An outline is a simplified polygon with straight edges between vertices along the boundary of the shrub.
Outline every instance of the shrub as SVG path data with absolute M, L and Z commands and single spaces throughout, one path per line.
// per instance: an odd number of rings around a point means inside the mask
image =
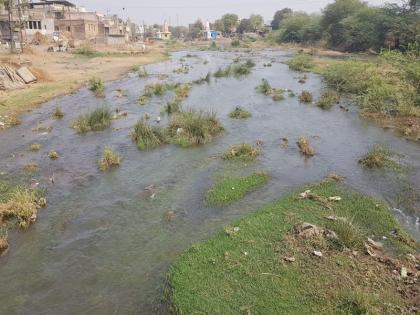
M 231 67 L 229 66 L 225 68 L 224 69 L 220 68 L 214 73 L 214 77 L 219 78 L 224 77 L 228 77 L 230 75 L 231 71 Z
M 117 151 L 116 153 L 111 147 L 106 146 L 104 150 L 102 159 L 98 161 L 98 166 L 101 171 L 105 171 L 111 168 L 117 167 L 120 166 L 121 158 Z
M 311 92 L 307 91 L 303 91 L 299 97 L 299 101 L 303 103 L 311 103 L 313 100 L 313 96 Z
M 280 101 L 284 99 L 284 94 L 283 90 L 277 89 L 273 89 L 272 95 L 272 99 L 275 101 Z
M 234 111 L 233 111 L 229 114 L 230 118 L 239 119 L 245 119 L 251 117 L 251 113 L 242 108 L 238 106 L 239 107 L 236 107 Z
M 369 168 L 384 168 L 399 169 L 403 167 L 391 158 L 396 155 L 393 151 L 382 145 L 376 145 L 359 160 L 359 164 L 364 167 Z
M 159 82 L 155 83 L 149 84 L 145 86 L 143 95 L 148 97 L 157 96 L 163 96 L 167 91 L 172 90 L 175 88 L 175 85 L 167 83 L 160 83 Z
M 104 84 L 102 80 L 98 78 L 91 78 L 89 82 L 89 89 L 93 92 L 94 92 L 97 97 L 103 97 L 104 95 L 105 88 Z
M 92 112 L 87 114 L 81 115 L 78 118 L 73 124 L 73 128 L 79 133 L 85 133 L 91 131 L 100 131 L 108 128 L 111 124 L 112 115 L 110 110 L 106 107 L 99 107 Z
M 234 64 L 227 67 L 223 69 L 219 68 L 214 74 L 215 77 L 218 78 L 232 76 L 237 76 L 237 77 L 246 75 L 250 74 L 253 67 L 255 67 L 255 63 L 251 60 L 250 59 L 245 62 L 238 64 Z
M 306 156 L 309 157 L 311 157 L 315 155 L 315 152 L 311 145 L 309 140 L 307 137 L 303 136 L 301 136 L 298 141 L 297 144 L 301 153 Z
M 54 111 L 52 116 L 54 117 L 52 118 L 58 119 L 62 119 L 64 117 L 64 113 L 61 108 L 62 107 L 57 106 Z
M 355 248 L 361 248 L 363 245 L 364 236 L 360 229 L 355 226 L 352 222 L 347 220 L 343 218 L 339 218 L 341 219 L 334 221 L 327 226 L 336 233 L 338 237 L 337 241 L 341 247 L 346 247 L 350 249 Z
M 188 146 L 204 144 L 211 141 L 216 136 L 224 130 L 215 113 L 211 112 L 197 111 L 191 109 L 189 110 L 180 112 L 175 114 L 169 122 L 168 130 L 170 135 L 173 139 L 174 143 L 187 147 Z
M 167 143 L 167 139 L 165 131 L 161 127 L 155 126 L 151 127 L 145 120 L 139 120 L 136 124 L 133 131 L 132 136 L 133 141 L 136 143 L 139 150 L 143 150 L 152 149 Z
M 310 71 L 314 66 L 314 64 L 312 58 L 306 55 L 302 54 L 298 54 L 290 60 L 287 63 L 290 69 L 297 71 Z
M 210 83 L 211 79 L 211 74 L 209 71 L 206 76 L 203 78 L 196 80 L 193 81 L 194 84 L 199 84 Z
M 371 66 L 367 63 L 364 62 L 350 61 L 334 64 L 327 67 L 323 74 L 324 81 L 332 88 L 339 92 L 352 93 L 356 94 L 360 94 L 366 91 L 368 84 L 370 78 L 372 74 L 372 70 Z
M 147 102 L 149 101 L 150 97 L 145 95 L 143 95 L 139 97 L 139 104 L 143 106 L 146 105 Z
M 333 90 L 329 90 L 324 92 L 323 92 L 320 97 L 317 104 L 320 108 L 325 109 L 329 109 L 335 104 L 339 102 L 340 98 L 338 94 L 334 91 Z
M 236 160 L 247 161 L 251 161 L 255 160 L 260 153 L 258 149 L 249 144 L 238 144 L 230 147 L 230 149 L 225 152 L 223 156 L 223 159 L 228 160 Z

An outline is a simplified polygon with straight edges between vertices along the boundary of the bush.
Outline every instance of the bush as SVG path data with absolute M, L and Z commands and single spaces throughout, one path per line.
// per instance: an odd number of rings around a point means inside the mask
M 238 144 L 230 147 L 230 149 L 224 153 L 223 158 L 223 159 L 228 160 L 236 160 L 247 161 L 251 161 L 255 160 L 260 153 L 258 149 L 249 144 Z
M 191 89 L 191 85 L 189 84 L 179 84 L 175 89 L 175 93 L 177 98 L 180 99 L 187 98 Z
M 90 131 L 100 131 L 108 128 L 111 124 L 112 115 L 110 110 L 106 107 L 101 107 L 94 110 L 93 112 L 79 116 L 77 120 L 74 122 L 72 127 L 79 133 L 86 133 Z
M 103 150 L 103 155 L 102 159 L 98 161 L 98 166 L 101 171 L 105 171 L 111 168 L 117 167 L 120 166 L 121 160 L 121 156 L 110 147 L 105 147 L 104 152 Z
M 301 153 L 306 156 L 309 157 L 311 157 L 315 155 L 315 151 L 312 147 L 308 138 L 304 136 L 301 136 L 298 141 L 297 144 Z
M 105 88 L 104 84 L 102 80 L 98 78 L 91 78 L 89 82 L 89 89 L 93 92 L 94 92 L 97 97 L 103 97 L 104 95 Z
M 159 82 L 155 83 L 149 84 L 145 86 L 143 96 L 151 97 L 154 96 L 163 96 L 167 91 L 172 90 L 175 88 L 175 85 L 167 83 L 160 83 Z
M 234 111 L 233 111 L 229 114 L 230 118 L 239 119 L 245 119 L 251 117 L 251 113 L 242 108 L 238 106 L 239 107 L 236 107 Z
M 325 109 L 329 109 L 335 104 L 339 102 L 340 98 L 338 94 L 334 91 L 333 90 L 329 90 L 324 92 L 323 92 L 320 97 L 317 104 L 320 108 Z
M 312 103 L 313 99 L 313 96 L 311 92 L 307 91 L 303 91 L 299 97 L 299 101 L 303 103 Z
M 139 150 L 143 150 L 152 149 L 167 143 L 167 137 L 165 131 L 161 127 L 155 126 L 151 127 L 145 120 L 139 120 L 136 124 L 133 131 L 132 136 L 133 141 L 136 143 Z
M 255 67 L 255 63 L 251 60 L 246 60 L 248 61 L 238 64 L 234 64 L 229 66 L 225 68 L 224 69 L 220 68 L 214 73 L 214 77 L 219 78 L 223 77 L 236 76 L 238 77 L 250 74 L 253 67 Z
M 211 141 L 216 136 L 224 130 L 215 113 L 211 112 L 198 111 L 192 110 L 183 111 L 174 115 L 169 123 L 168 130 L 170 135 L 175 143 L 185 147 L 196 145 L 204 144 Z
M 358 94 L 364 93 L 367 89 L 369 80 L 372 74 L 372 69 L 370 65 L 364 62 L 350 61 L 345 62 L 331 65 L 323 72 L 323 77 L 325 82 L 332 88 L 339 92 Z
M 346 247 L 350 249 L 357 248 L 363 248 L 363 235 L 362 231 L 353 224 L 353 222 L 349 221 L 344 218 L 340 218 L 340 219 L 333 222 L 329 224 L 328 228 L 332 230 L 337 234 L 338 238 L 338 242 L 341 247 Z
M 290 69 L 297 71 L 310 71 L 314 66 L 314 64 L 312 58 L 306 55 L 302 54 L 299 54 L 295 56 L 290 60 L 287 63 Z

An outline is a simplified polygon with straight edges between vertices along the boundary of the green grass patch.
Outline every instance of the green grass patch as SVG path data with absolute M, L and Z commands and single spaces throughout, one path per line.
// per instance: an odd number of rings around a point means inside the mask
M 270 83 L 266 79 L 262 79 L 262 80 L 261 84 L 256 87 L 256 91 L 263 94 L 267 96 L 271 96 L 274 101 L 279 101 L 284 99 L 284 91 L 281 89 L 277 89 L 272 87 Z
M 234 76 L 237 77 L 249 75 L 252 71 L 252 70 L 255 66 L 255 62 L 250 59 L 246 61 L 241 63 L 235 63 L 225 68 L 220 68 L 214 73 L 214 77 L 218 78 Z
M 237 106 L 229 115 L 230 118 L 237 119 L 246 119 L 250 117 L 251 117 L 251 113 L 247 111 L 241 107 Z
M 257 189 L 267 183 L 269 176 L 263 173 L 254 173 L 250 175 L 242 177 L 226 177 L 218 179 L 213 187 L 207 192 L 206 199 L 207 204 L 213 206 L 223 206 L 231 204 L 236 201 L 240 200 L 242 198 L 247 194 Z
M 404 170 L 405 168 L 404 166 L 395 160 L 395 157 L 399 155 L 385 146 L 381 145 L 375 145 L 372 149 L 363 156 L 359 161 L 360 165 L 366 168 L 385 168 L 395 170 Z
M 400 308 L 407 310 L 413 301 L 397 291 L 402 282 L 393 276 L 392 269 L 361 251 L 354 257 L 351 251 L 338 250 L 335 244 L 324 238 L 299 239 L 294 232 L 295 225 L 306 221 L 324 229 L 333 228 L 340 239 L 343 235 L 357 235 L 356 239 L 347 236 L 348 246 L 358 245 L 359 237 L 365 241 L 367 236 L 378 238 L 385 236 L 384 251 L 391 247 L 398 252 L 415 251 L 420 247 L 401 228 L 387 205 L 362 194 L 350 192 L 331 180 L 320 183 L 303 187 L 278 201 L 268 205 L 257 212 L 229 226 L 206 242 L 193 246 L 176 261 L 169 273 L 170 297 L 173 313 L 178 314 L 367 314 L 392 314 Z M 313 193 L 326 199 L 331 196 L 341 196 L 342 200 L 329 209 L 314 200 L 297 198 L 299 193 L 308 189 Z M 212 193 L 217 201 L 228 200 L 231 188 L 238 183 L 225 180 Z M 348 218 L 357 228 L 348 232 L 346 228 L 331 226 L 327 216 Z M 314 249 L 324 253 L 322 259 L 313 255 Z
M 99 97 L 104 97 L 105 88 L 104 84 L 102 80 L 98 78 L 91 78 L 89 81 L 89 90 L 90 90 L 95 93 L 96 96 Z
M 235 144 L 237 145 L 233 145 L 223 154 L 223 159 L 228 160 L 238 160 L 246 162 L 253 161 L 257 158 L 260 153 L 259 149 L 258 149 L 253 146 L 249 144 Z
M 317 103 L 317 106 L 323 109 L 329 109 L 339 102 L 340 98 L 339 94 L 333 90 L 328 90 L 323 92 L 322 93 Z
M 170 134 L 173 143 L 186 147 L 208 143 L 216 136 L 220 134 L 224 129 L 214 112 L 197 111 L 190 109 L 191 110 L 182 111 L 173 115 L 168 126 L 168 133 Z
M 300 71 L 311 71 L 314 67 L 315 65 L 312 58 L 310 56 L 303 54 L 298 54 L 288 61 L 287 64 L 291 70 Z
M 153 149 L 165 144 L 168 143 L 168 139 L 167 134 L 165 129 L 159 126 L 150 126 L 146 120 L 142 119 L 137 122 L 132 133 L 132 139 L 136 144 L 139 150 Z
M 101 131 L 106 129 L 111 126 L 112 114 L 108 107 L 99 107 L 90 113 L 81 115 L 73 122 L 72 126 L 78 133 L 82 134 L 86 133 L 90 131 Z
M 118 152 L 114 151 L 111 147 L 107 146 L 105 148 L 103 152 L 103 158 L 98 161 L 98 165 L 100 170 L 103 171 L 110 170 L 108 169 L 119 167 L 121 163 L 121 157 Z

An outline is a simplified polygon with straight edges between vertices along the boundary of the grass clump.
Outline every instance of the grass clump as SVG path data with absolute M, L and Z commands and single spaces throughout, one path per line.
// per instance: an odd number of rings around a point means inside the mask
M 90 90 L 95 93 L 96 96 L 99 97 L 104 97 L 105 88 L 104 84 L 102 80 L 98 78 L 91 78 L 89 81 L 89 90 Z
M 311 57 L 303 54 L 298 54 L 290 60 L 287 63 L 290 69 L 297 71 L 309 71 L 314 68 L 314 63 Z
M 256 89 L 258 92 L 263 94 L 267 96 L 271 95 L 271 94 L 273 90 L 272 86 L 270 84 L 267 79 L 262 79 L 262 83 L 256 87 Z
M 8 231 L 6 227 L 0 226 L 0 254 L 4 251 L 9 247 L 8 238 Z
M 188 97 L 191 89 L 192 88 L 191 84 L 180 84 L 176 86 L 175 90 L 175 94 L 178 99 L 183 99 Z
M 59 158 L 59 154 L 54 150 L 50 150 L 52 151 L 49 151 L 48 156 L 50 159 L 54 160 Z
M 177 98 L 176 97 L 173 101 L 167 102 L 166 106 L 164 107 L 164 111 L 169 115 L 171 114 L 180 112 L 182 109 L 181 103 L 179 99 Z
M 306 156 L 309 157 L 311 157 L 315 155 L 315 151 L 312 147 L 309 140 L 306 136 L 301 136 L 298 140 L 297 144 L 301 153 Z
M 243 76 L 250 74 L 252 70 L 255 66 L 255 62 L 250 59 L 246 61 L 238 64 L 234 64 L 229 66 L 225 68 L 220 68 L 214 73 L 214 77 L 218 78 L 225 77 L 234 76 L 238 77 Z
M 23 166 L 23 167 L 25 171 L 30 172 L 36 172 L 40 169 L 39 168 L 38 164 L 34 163 L 28 163 Z
M 5 221 L 10 223 L 20 228 L 25 229 L 29 227 L 31 223 L 35 222 L 37 214 L 37 209 L 42 205 L 38 196 L 36 192 L 28 189 L 16 188 L 10 195 L 5 202 L 0 203 L 0 221 Z
M 200 79 L 196 80 L 193 81 L 193 84 L 198 84 L 198 85 L 206 83 L 209 84 L 211 81 L 211 77 L 212 75 L 209 71 L 206 76 Z
M 30 145 L 30 150 L 34 152 L 36 152 L 40 150 L 41 148 L 41 144 L 37 143 L 34 143 Z
M 230 118 L 237 119 L 246 119 L 250 117 L 251 117 L 251 113 L 247 111 L 241 107 L 237 106 L 229 115 Z
M 168 131 L 174 143 L 185 147 L 203 144 L 210 142 L 214 137 L 221 133 L 224 129 L 214 112 L 196 111 L 191 109 L 174 114 L 169 123 Z
M 98 162 L 99 169 L 102 171 L 105 171 L 112 168 L 119 167 L 121 162 L 121 158 L 118 152 L 114 151 L 112 148 L 107 146 L 104 150 L 103 153 L 103 157 Z
M 148 84 L 145 86 L 143 96 L 151 97 L 154 96 L 163 96 L 167 91 L 172 90 L 173 90 L 175 86 L 172 84 L 167 83 L 163 83 L 157 82 L 158 83 L 154 83 Z
M 223 206 L 228 205 L 243 198 L 247 194 L 257 189 L 268 182 L 269 176 L 263 173 L 254 173 L 250 175 L 242 177 L 228 177 L 217 180 L 213 188 L 208 191 L 206 197 L 206 201 L 209 205 L 214 206 Z
M 335 104 L 339 102 L 340 98 L 340 97 L 336 92 L 332 90 L 329 90 L 322 93 L 319 100 L 318 101 L 317 106 L 318 106 L 323 109 L 329 109 Z
M 136 144 L 139 150 L 153 149 L 167 143 L 167 139 L 165 130 L 158 126 L 151 126 L 144 120 L 139 120 L 136 124 L 133 131 L 132 135 L 132 139 Z
M 147 105 L 145 104 L 149 101 L 150 97 L 145 95 L 141 95 L 139 98 L 139 100 L 138 100 L 140 105 L 142 106 Z
M 60 106 L 57 106 L 54 110 L 53 115 L 52 113 L 53 118 L 58 119 L 62 119 L 64 117 L 64 113 Z
M 82 134 L 86 133 L 90 131 L 99 131 L 103 130 L 107 128 L 111 125 L 112 114 L 109 108 L 105 107 L 99 107 L 92 112 L 87 114 L 80 115 L 73 124 L 72 126 L 78 133 Z
M 393 275 L 393 267 L 378 261 L 382 257 L 372 257 L 359 250 L 356 257 L 352 252 L 339 249 L 326 237 L 320 236 L 308 239 L 301 239 L 294 232 L 294 226 L 305 221 L 324 229 L 329 227 L 327 216 L 352 218 L 352 225 L 358 227 L 353 232 L 366 242 L 366 235 L 387 236 L 384 242 L 385 261 L 389 261 L 388 254 L 419 250 L 415 240 L 408 247 L 405 239 L 409 235 L 403 231 L 387 205 L 367 196 L 349 191 L 333 181 L 323 181 L 322 183 L 305 186 L 275 202 L 268 204 L 258 211 L 225 228 L 207 241 L 192 247 L 179 257 L 169 272 L 170 300 L 176 314 L 221 314 L 230 315 L 243 313 L 260 314 L 392 314 L 391 310 L 408 310 L 415 302 L 412 297 L 400 293 L 402 280 Z M 299 200 L 296 195 L 306 189 L 321 197 L 341 196 L 342 200 L 327 210 L 322 204 L 309 199 Z M 323 252 L 322 259 L 313 255 L 314 250 Z M 398 260 L 397 264 L 405 265 L 404 258 L 393 258 Z M 398 231 L 403 237 L 394 237 L 391 231 Z M 223 188 L 227 191 L 236 186 L 231 184 Z M 363 292 L 362 296 L 353 296 L 357 292 Z M 337 281 L 337 279 L 349 279 L 349 281 Z
M 388 148 L 382 145 L 376 145 L 358 161 L 360 165 L 366 168 L 382 168 L 397 169 L 401 169 L 404 167 L 393 159 L 397 154 Z
M 138 70 L 135 70 L 138 72 L 138 76 L 141 78 L 147 78 L 149 75 L 145 67 L 139 67 Z
M 274 101 L 279 101 L 284 99 L 284 91 L 280 89 L 273 88 L 268 81 L 269 80 L 263 79 L 262 78 L 262 83 L 256 87 L 257 92 L 261 93 L 267 96 L 271 96 Z
M 253 146 L 249 144 L 237 144 L 232 146 L 224 153 L 223 158 L 223 159 L 228 160 L 238 160 L 247 162 L 249 161 L 253 161 L 257 158 L 260 153 L 258 149 Z
M 75 54 L 89 58 L 91 58 L 100 57 L 104 55 L 104 54 L 89 47 L 80 47 L 82 48 L 78 48 L 75 52 Z
M 303 91 L 299 97 L 299 101 L 303 103 L 312 103 L 313 101 L 313 96 L 311 92 L 307 91 Z
M 214 73 L 214 77 L 217 78 L 227 77 L 230 76 L 231 71 L 231 67 L 230 66 L 225 68 L 220 68 Z

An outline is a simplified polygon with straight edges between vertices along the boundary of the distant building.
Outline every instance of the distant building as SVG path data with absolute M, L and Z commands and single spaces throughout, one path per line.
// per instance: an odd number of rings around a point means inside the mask
M 164 21 L 163 30 L 161 31 L 156 32 L 156 38 L 160 40 L 170 40 L 171 38 L 171 32 L 169 31 L 169 27 L 167 22 L 166 20 Z
M 203 39 L 208 40 L 213 40 L 217 39 L 219 35 L 217 31 L 213 30 L 211 30 L 210 22 L 208 21 L 207 21 L 205 26 L 205 30 L 203 32 Z

